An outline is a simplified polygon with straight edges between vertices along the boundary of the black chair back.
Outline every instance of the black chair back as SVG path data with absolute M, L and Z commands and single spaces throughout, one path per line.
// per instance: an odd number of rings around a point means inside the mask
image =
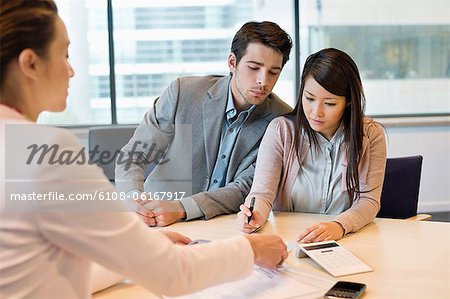
M 104 127 L 93 127 L 89 129 L 89 150 L 91 153 L 94 149 L 102 153 L 109 152 L 111 156 L 109 157 L 104 156 L 103 160 L 95 163 L 102 168 L 105 175 L 112 182 L 114 182 L 115 174 L 115 160 L 113 156 L 117 157 L 118 152 L 131 138 L 137 126 L 106 126 Z M 97 160 L 100 158 L 98 152 L 93 160 Z
M 405 219 L 417 215 L 417 211 L 422 165 L 423 157 L 419 155 L 417 156 L 395 158 L 388 158 L 387 161 L 384 182 L 381 197 L 381 208 L 376 217 L 387 218 Z

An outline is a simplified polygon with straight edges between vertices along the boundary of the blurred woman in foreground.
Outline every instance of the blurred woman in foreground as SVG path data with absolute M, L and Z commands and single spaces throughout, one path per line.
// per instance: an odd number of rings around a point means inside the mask
M 120 212 L 126 210 L 118 200 L 105 203 L 63 200 L 32 200 L 24 202 L 12 202 L 12 192 L 19 192 L 27 198 L 32 196 L 61 194 L 65 196 L 102 193 L 113 194 L 115 190 L 98 167 L 85 163 L 68 163 L 66 153 L 77 153 L 83 148 L 76 137 L 66 130 L 34 125 L 41 111 L 63 111 L 66 106 L 68 83 L 74 72 L 68 61 L 68 49 L 69 41 L 64 23 L 58 15 L 55 3 L 51 0 L 2 0 L 0 15 L 0 61 L 1 65 L 0 112 L 0 297 L 5 298 L 86 298 L 90 297 L 90 270 L 93 261 L 127 277 L 157 294 L 179 295 L 191 292 L 220 283 L 245 277 L 251 273 L 255 264 L 273 269 L 287 257 L 285 245 L 279 237 L 272 235 L 244 236 L 197 246 L 181 246 L 173 243 L 187 244 L 191 239 L 175 233 L 162 233 L 150 230 L 134 213 Z M 59 150 L 54 158 L 45 156 L 40 162 L 27 163 L 27 144 L 57 145 Z M 60 163 L 50 163 L 51 159 Z

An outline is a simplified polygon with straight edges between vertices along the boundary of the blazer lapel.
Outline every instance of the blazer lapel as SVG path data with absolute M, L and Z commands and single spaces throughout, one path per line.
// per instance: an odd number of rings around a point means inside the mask
M 218 150 L 220 144 L 221 134 L 223 126 L 224 114 L 227 101 L 229 76 L 219 79 L 217 83 L 208 90 L 208 98 L 203 101 L 202 106 L 203 132 L 205 152 L 208 173 L 210 177 L 214 168 Z
M 264 117 L 271 114 L 268 102 L 270 99 L 268 98 L 264 103 L 256 107 L 250 115 L 242 127 L 236 141 L 235 145 L 234 150 L 231 157 L 227 175 L 234 175 L 237 168 L 241 162 L 245 157 L 252 149 L 262 138 L 270 120 L 268 120 Z

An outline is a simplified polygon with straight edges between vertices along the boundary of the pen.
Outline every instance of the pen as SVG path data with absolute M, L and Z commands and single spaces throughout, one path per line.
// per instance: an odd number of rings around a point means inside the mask
M 255 197 L 252 197 L 249 209 L 252 213 L 253 212 L 255 201 Z M 248 215 L 247 222 L 248 223 L 250 223 L 252 216 L 251 214 L 249 217 Z

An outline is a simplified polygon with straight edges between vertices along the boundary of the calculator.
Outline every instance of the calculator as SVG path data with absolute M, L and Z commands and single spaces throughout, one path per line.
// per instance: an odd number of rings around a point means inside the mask
M 334 241 L 325 241 L 316 243 L 298 244 L 296 253 L 299 258 L 308 256 L 317 263 L 330 274 L 336 277 L 353 274 L 373 271 L 373 269 L 371 268 L 355 256 L 349 251 Z

